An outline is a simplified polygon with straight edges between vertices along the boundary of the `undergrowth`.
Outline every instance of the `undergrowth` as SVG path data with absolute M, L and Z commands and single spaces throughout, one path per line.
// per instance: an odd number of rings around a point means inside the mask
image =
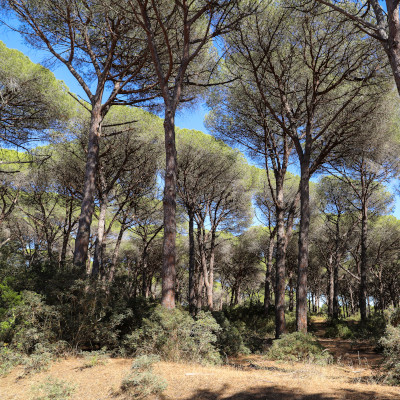
M 273 360 L 288 361 L 295 361 L 313 363 L 324 365 L 332 362 L 333 358 L 331 354 L 319 344 L 317 340 L 313 335 L 300 332 L 296 332 L 284 335 L 279 339 L 275 340 L 267 355 L 268 358 Z
M 129 399 L 144 399 L 151 395 L 161 394 L 167 387 L 167 382 L 161 377 L 155 374 L 154 373 L 152 367 L 154 363 L 160 361 L 160 357 L 153 355 L 145 355 L 137 358 L 132 364 L 130 372 L 123 380 L 120 387 L 121 392 Z

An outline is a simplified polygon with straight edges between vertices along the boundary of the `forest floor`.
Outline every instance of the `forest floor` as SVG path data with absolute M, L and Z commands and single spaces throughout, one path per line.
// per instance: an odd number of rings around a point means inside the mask
M 159 399 L 172 400 L 333 400 L 341 399 L 352 400 L 400 400 L 400 388 L 377 384 L 374 378 L 378 371 L 382 356 L 374 352 L 373 346 L 367 342 L 353 343 L 347 340 L 322 338 L 325 328 L 323 321 L 315 321 L 317 329 L 315 333 L 320 339 L 322 345 L 328 348 L 337 360 L 333 365 L 322 366 L 311 364 L 275 362 L 267 360 L 261 355 L 244 356 L 230 360 L 228 366 L 204 366 L 180 363 L 161 362 L 154 365 L 154 372 L 162 376 L 168 383 L 168 388 Z M 119 391 L 121 381 L 128 372 L 132 363 L 132 359 L 109 359 L 90 368 L 83 368 L 85 361 L 81 358 L 67 358 L 53 363 L 47 371 L 20 378 L 21 369 L 17 368 L 7 375 L 0 378 L 0 400 L 37 400 L 36 387 L 50 377 L 67 381 L 75 385 L 75 390 L 70 400 L 121 400 L 125 398 Z

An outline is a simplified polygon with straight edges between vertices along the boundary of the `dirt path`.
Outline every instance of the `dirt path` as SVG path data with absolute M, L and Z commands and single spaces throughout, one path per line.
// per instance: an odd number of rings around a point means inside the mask
M 336 338 L 328 338 L 324 337 L 327 327 L 325 320 L 318 319 L 313 322 L 313 324 L 316 329 L 314 333 L 317 337 L 322 346 L 328 349 L 330 353 L 334 356 L 336 362 L 346 365 L 355 366 L 376 368 L 380 366 L 383 360 L 383 356 L 376 351 L 374 343 L 367 340 L 356 340 Z

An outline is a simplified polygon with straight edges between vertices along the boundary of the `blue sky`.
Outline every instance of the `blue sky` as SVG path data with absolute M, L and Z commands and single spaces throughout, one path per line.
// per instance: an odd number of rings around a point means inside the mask
M 21 36 L 17 33 L 12 31 L 4 26 L 0 26 L 0 39 L 5 43 L 7 47 L 16 49 L 22 52 L 30 58 L 33 62 L 43 64 L 47 67 L 46 62 L 49 58 L 49 54 L 45 51 L 39 51 L 28 46 L 24 42 Z M 176 125 L 181 128 L 194 129 L 209 133 L 204 125 L 204 118 L 207 112 L 205 105 L 200 104 L 195 107 L 187 110 L 180 111 L 176 117 Z M 70 90 L 71 91 L 85 98 L 85 94 L 80 86 L 65 67 L 59 63 L 55 63 L 51 69 L 57 79 L 64 81 Z M 396 196 L 395 205 L 393 214 L 400 220 L 400 201 L 399 196 Z M 391 184 L 389 189 L 393 192 L 396 185 L 399 186 L 397 181 Z M 294 173 L 298 173 L 298 171 L 290 171 Z

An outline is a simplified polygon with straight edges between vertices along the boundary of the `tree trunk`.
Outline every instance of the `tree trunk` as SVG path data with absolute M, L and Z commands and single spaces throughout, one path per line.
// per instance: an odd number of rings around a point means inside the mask
M 388 55 L 390 64 L 395 81 L 398 92 L 400 95 L 400 29 L 399 10 L 399 6 L 397 1 L 391 0 L 386 0 L 387 14 L 387 19 L 389 31 L 388 38 L 388 45 L 385 49 Z
M 196 311 L 196 304 L 195 281 L 195 253 L 194 230 L 194 214 L 193 210 L 188 210 L 189 220 L 189 292 L 189 296 L 188 300 L 189 304 L 189 311 L 191 315 L 195 315 Z
M 289 280 L 289 310 L 291 313 L 294 309 L 294 290 L 293 279 L 292 275 L 290 275 Z
M 163 204 L 164 210 L 164 230 L 163 253 L 162 284 L 162 293 L 161 304 L 166 308 L 171 309 L 175 308 L 176 257 L 175 240 L 176 242 L 176 185 L 177 163 L 175 137 L 174 114 L 172 110 L 167 107 L 165 113 L 164 125 L 165 137 L 166 162 L 165 183 Z
M 144 237 L 143 240 L 143 244 L 144 248 L 143 249 L 141 258 L 142 268 L 142 296 L 146 298 L 148 297 L 148 281 L 149 277 L 148 270 L 148 255 L 147 250 L 146 237 Z
M 267 259 L 266 266 L 265 285 L 264 298 L 264 311 L 265 315 L 268 315 L 269 307 L 270 309 L 271 297 L 271 280 L 273 261 L 273 251 L 275 246 L 275 242 L 274 238 L 275 234 L 271 235 L 270 234 L 270 239 L 268 249 Z
M 114 250 L 112 258 L 109 272 L 108 277 L 108 283 L 112 283 L 114 278 L 117 260 L 118 258 L 120 247 L 125 229 L 124 225 L 121 225 L 116 244 Z
M 74 260 L 74 264 L 84 270 L 88 256 L 88 250 L 90 238 L 90 231 L 94 207 L 94 200 L 96 187 L 95 184 L 98 167 L 99 147 L 99 142 L 101 134 L 101 127 L 102 119 L 100 102 L 94 105 L 92 109 L 88 143 L 84 182 L 83 195 L 77 233 L 75 243 Z
M 367 297 L 367 224 L 368 220 L 367 211 L 367 203 L 366 198 L 363 194 L 362 211 L 362 215 L 361 238 L 361 252 L 360 275 L 359 298 L 359 305 L 360 309 L 361 321 L 365 321 L 367 317 L 366 299 Z
M 328 273 L 328 315 L 330 318 L 334 318 L 334 273 L 333 258 L 333 254 L 330 254 L 329 258 Z
M 97 237 L 95 243 L 94 257 L 93 258 L 92 272 L 91 274 L 93 278 L 97 278 L 101 269 L 104 275 L 103 266 L 103 253 L 105 226 L 106 215 L 108 204 L 108 197 L 104 192 L 101 197 L 100 211 L 99 213 L 98 226 Z
M 284 333 L 286 328 L 285 315 L 285 292 L 286 282 L 285 247 L 286 238 L 285 238 L 284 215 L 284 209 L 281 207 L 277 207 L 276 214 L 277 233 L 276 264 L 275 295 L 275 322 L 276 324 L 275 337 L 278 338 Z M 278 202 L 280 197 L 283 202 L 283 190 L 277 193 Z
M 60 267 L 63 268 L 65 267 L 68 244 L 73 225 L 72 221 L 73 207 L 73 199 L 67 199 L 66 204 L 66 210 L 65 223 L 63 235 L 63 239 L 61 252 L 59 262 Z
M 297 331 L 307 333 L 307 283 L 308 261 L 309 253 L 308 246 L 308 242 L 310 219 L 309 192 L 309 181 L 310 177 L 309 168 L 309 160 L 306 158 L 301 161 L 300 201 L 300 221 L 299 244 L 298 267 L 298 277 L 296 297 L 296 317 Z

